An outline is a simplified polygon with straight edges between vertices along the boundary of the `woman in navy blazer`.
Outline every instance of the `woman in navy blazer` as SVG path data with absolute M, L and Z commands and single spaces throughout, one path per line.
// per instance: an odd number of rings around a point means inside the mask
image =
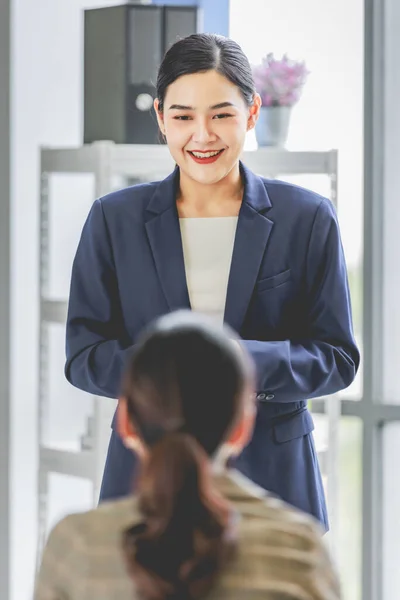
M 224 320 L 239 333 L 242 343 L 256 363 L 258 412 L 252 440 L 237 460 L 236 467 L 253 481 L 313 515 L 328 527 L 325 500 L 312 434 L 313 420 L 307 409 L 307 399 L 339 392 L 354 380 L 360 357 L 354 340 L 346 268 L 336 214 L 330 201 L 312 192 L 284 182 L 264 179 L 251 172 L 239 159 L 247 131 L 256 125 L 261 100 L 255 91 L 250 65 L 240 47 L 232 40 L 210 34 L 194 34 L 175 43 L 166 54 L 158 74 L 155 108 L 159 124 L 177 167 L 164 181 L 137 185 L 96 200 L 85 223 L 73 265 L 66 336 L 66 377 L 72 384 L 92 394 L 118 398 L 121 376 L 127 356 L 143 329 L 159 315 L 190 306 L 179 218 L 238 217 L 226 296 Z M 130 493 L 136 462 L 113 427 L 101 491 L 101 501 Z

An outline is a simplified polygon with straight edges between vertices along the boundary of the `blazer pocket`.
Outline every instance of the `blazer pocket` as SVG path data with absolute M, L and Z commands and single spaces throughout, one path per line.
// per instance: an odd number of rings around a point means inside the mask
M 290 280 L 291 274 L 291 269 L 287 269 L 279 274 L 262 279 L 257 282 L 257 290 L 261 292 L 265 290 L 274 288 Z
M 277 422 L 273 426 L 275 443 L 284 443 L 311 433 L 314 429 L 314 424 L 313 419 L 307 408 L 301 412 L 296 414 L 293 416 Z

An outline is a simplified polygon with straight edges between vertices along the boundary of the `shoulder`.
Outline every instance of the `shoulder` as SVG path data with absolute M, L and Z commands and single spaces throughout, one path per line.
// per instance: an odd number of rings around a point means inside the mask
M 253 547 L 253 560 L 257 563 L 263 562 L 262 557 L 270 556 L 271 564 L 279 565 L 291 580 L 296 578 L 297 569 L 299 566 L 307 588 L 322 585 L 331 588 L 331 591 L 336 591 L 338 595 L 333 597 L 339 597 L 339 591 L 340 587 L 336 567 L 325 543 L 324 532 L 319 523 L 312 517 L 286 504 L 279 499 L 267 496 L 261 501 L 263 505 L 255 519 L 247 519 L 244 529 L 243 537 L 247 538 L 246 553 Z M 296 559 L 297 567 L 293 568 L 293 558 Z
M 310 541 L 319 540 L 323 537 L 323 529 L 313 517 L 289 505 L 278 497 L 256 486 L 242 482 L 234 481 L 235 493 L 229 493 L 230 500 L 240 514 L 243 532 L 244 535 L 257 538 L 262 537 L 265 542 L 270 537 L 270 542 L 279 545 L 281 537 L 276 533 L 283 530 L 297 538 L 302 537 Z M 291 537 L 287 537 L 286 543 L 290 542 Z
M 95 536 L 106 536 L 112 532 L 116 531 L 118 535 L 121 530 L 131 525 L 135 520 L 140 518 L 140 514 L 137 505 L 137 501 L 135 497 L 128 497 L 102 503 L 97 507 L 91 510 L 83 512 L 71 514 L 60 521 L 54 531 L 59 531 L 58 535 L 74 535 L 78 534 L 82 542 L 87 542 L 92 543 Z
M 58 547 L 63 547 L 65 551 L 74 546 L 74 551 L 78 549 L 84 552 L 86 547 L 90 547 L 104 539 L 116 536 L 120 536 L 121 531 L 128 527 L 139 518 L 139 512 L 136 499 L 130 497 L 119 500 L 107 502 L 100 504 L 98 508 L 83 512 L 71 514 L 63 518 L 56 524 L 51 533 L 48 540 L 47 547 L 53 551 L 57 551 Z
M 70 517 L 66 517 L 59 522 L 52 530 L 49 536 L 42 554 L 40 568 L 36 579 L 34 596 L 35 600 L 48 600 L 55 597 L 55 591 L 66 593 L 70 591 L 74 581 L 82 574 L 82 570 L 85 568 L 83 556 L 83 547 L 81 533 L 75 526 L 74 519 Z
M 308 215 L 312 218 L 319 217 L 331 219 L 336 219 L 336 210 L 331 200 L 313 191 L 294 184 L 279 180 L 273 180 L 261 178 L 272 205 L 272 212 L 278 214 L 286 214 L 288 210 L 293 215 Z
M 287 504 L 280 499 L 266 492 L 253 494 L 250 488 L 245 489 L 235 483 L 229 489 L 228 498 L 239 515 L 238 550 L 235 563 L 226 575 L 226 584 L 230 587 L 241 584 L 251 588 L 255 585 L 262 590 L 274 583 L 284 586 L 288 581 L 297 582 L 299 586 L 309 593 L 313 586 L 330 589 L 333 599 L 340 599 L 340 587 L 336 567 L 326 546 L 322 528 L 313 517 Z M 278 572 L 283 577 L 280 583 L 275 579 Z
M 249 524 L 249 529 L 257 535 L 257 527 L 260 526 L 260 532 L 264 535 L 269 535 L 275 529 L 280 527 L 288 530 L 292 529 L 298 533 L 310 534 L 322 538 L 323 531 L 318 522 L 308 514 L 286 503 L 281 499 L 260 487 L 236 470 L 231 470 L 228 475 L 218 479 L 217 484 L 219 491 L 230 501 L 232 505 L 241 516 L 241 521 L 244 531 Z
M 324 533 L 322 528 L 314 518 L 307 514 L 287 504 L 280 499 L 266 493 L 263 498 L 258 498 L 251 503 L 247 502 L 247 508 L 245 508 L 243 513 L 244 521 L 244 530 L 248 529 L 248 533 L 256 536 L 262 538 L 264 542 L 278 547 L 282 545 L 291 546 L 303 546 L 303 549 L 311 549 L 313 545 L 319 546 Z M 281 535 L 285 532 L 285 536 Z
M 313 518 L 285 504 L 278 499 L 268 497 L 258 501 L 258 509 L 254 504 L 252 510 L 242 512 L 238 552 L 234 567 L 227 576 L 230 586 L 240 583 L 251 589 L 256 586 L 259 591 L 272 592 L 283 591 L 288 585 L 295 585 L 308 597 L 314 597 L 312 590 L 319 589 L 329 590 L 329 597 L 336 600 L 340 599 L 340 582 L 336 567 L 325 543 L 322 529 Z
M 121 535 L 125 529 L 135 522 L 138 516 L 135 499 L 129 498 L 118 501 L 107 503 L 93 510 L 69 515 L 59 521 L 50 534 L 43 552 L 42 559 L 35 587 L 35 600 L 50 600 L 56 597 L 55 591 L 62 592 L 67 597 L 81 597 L 82 584 L 87 580 L 88 573 L 96 574 L 99 584 L 103 585 L 105 580 L 109 582 L 117 579 L 130 590 L 130 581 L 126 579 L 125 568 L 121 556 Z
M 107 219 L 112 218 L 116 215 L 122 215 L 127 212 L 139 215 L 145 210 L 150 200 L 154 194 L 160 182 L 156 181 L 154 182 L 144 183 L 131 186 L 108 194 L 97 200 L 99 206 Z

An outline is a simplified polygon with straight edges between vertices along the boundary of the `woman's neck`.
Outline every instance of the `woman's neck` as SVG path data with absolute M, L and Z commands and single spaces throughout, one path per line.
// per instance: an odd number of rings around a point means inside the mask
M 180 187 L 177 199 L 177 205 L 178 213 L 181 218 L 190 218 L 238 216 L 243 198 L 243 185 L 238 168 L 237 173 L 232 173 L 216 184 L 204 184 L 198 183 L 181 173 Z

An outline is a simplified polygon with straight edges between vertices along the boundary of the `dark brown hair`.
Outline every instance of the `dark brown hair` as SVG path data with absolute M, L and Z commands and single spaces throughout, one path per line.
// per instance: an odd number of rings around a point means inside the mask
M 227 438 L 243 413 L 244 392 L 249 380 L 249 365 L 226 334 L 189 312 L 184 311 L 161 318 L 135 349 L 126 371 L 123 392 L 133 424 L 150 451 L 143 466 L 138 483 L 138 501 L 143 520 L 124 533 L 124 548 L 129 570 L 141 596 L 147 600 L 186 600 L 198 597 L 208 591 L 213 584 L 221 568 L 232 555 L 235 546 L 234 517 L 228 502 L 215 491 L 209 470 L 210 458 Z
M 165 96 L 169 85 L 182 76 L 211 70 L 215 70 L 239 88 L 243 98 L 248 106 L 252 105 L 256 91 L 250 64 L 248 59 L 238 43 L 231 39 L 220 35 L 209 33 L 196 33 L 176 41 L 167 51 L 159 68 L 156 87 L 156 94 L 159 101 L 159 109 L 162 113 Z

